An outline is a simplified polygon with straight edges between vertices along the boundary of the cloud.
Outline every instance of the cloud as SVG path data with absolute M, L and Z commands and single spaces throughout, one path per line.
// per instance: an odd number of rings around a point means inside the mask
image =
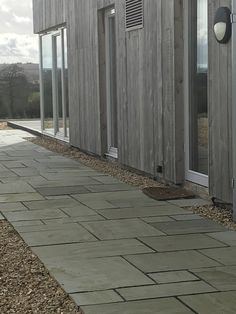
M 28 23 L 26 24 L 32 23 L 32 19 L 29 17 L 22 16 L 18 16 L 15 14 L 13 14 L 14 19 L 16 22 L 17 23 Z
M 38 63 L 38 41 L 37 36 L 32 35 L 28 35 L 11 33 L 7 33 L 5 34 L 0 34 L 0 63 L 18 63 L 16 62 L 28 63 L 26 62 Z
M 32 0 L 0 0 L 0 18 L 1 22 L 0 33 L 0 63 L 28 62 L 38 62 L 38 40 L 37 35 L 33 35 L 33 29 L 32 6 Z

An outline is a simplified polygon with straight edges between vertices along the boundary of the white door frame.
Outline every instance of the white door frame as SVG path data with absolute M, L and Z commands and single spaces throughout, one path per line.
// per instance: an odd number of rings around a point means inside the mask
M 110 84 L 110 65 L 109 67 L 110 61 L 110 57 L 109 42 L 110 44 L 109 37 L 109 31 L 108 33 L 109 27 L 109 19 L 111 18 L 115 18 L 115 11 L 114 7 L 105 11 L 105 43 L 106 63 L 106 97 L 107 117 L 107 145 L 108 155 L 113 157 L 116 158 L 118 157 L 118 148 L 112 146 L 111 133 L 112 126 L 111 115 L 111 108 L 110 106 L 111 98 L 110 89 L 111 91 Z
M 189 133 L 190 125 L 190 121 L 189 116 L 190 118 L 189 101 L 189 19 L 189 0 L 184 0 L 184 92 L 185 120 L 185 148 L 185 179 L 194 183 L 207 187 L 209 186 L 209 178 L 207 175 L 203 174 L 190 170 L 190 131 Z

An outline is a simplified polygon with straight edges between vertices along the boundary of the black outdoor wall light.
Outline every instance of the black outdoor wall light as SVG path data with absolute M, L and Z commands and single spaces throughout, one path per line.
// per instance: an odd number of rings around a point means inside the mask
M 214 22 L 214 31 L 216 39 L 219 43 L 226 44 L 231 38 L 232 32 L 231 13 L 230 9 L 227 7 L 220 7 L 216 12 Z

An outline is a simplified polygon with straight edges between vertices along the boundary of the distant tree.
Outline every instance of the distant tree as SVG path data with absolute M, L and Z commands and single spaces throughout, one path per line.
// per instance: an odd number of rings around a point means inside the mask
M 12 118 L 25 117 L 26 113 L 25 114 L 25 109 L 27 105 L 29 94 L 29 86 L 28 81 L 24 72 L 24 69 L 17 64 L 13 64 L 3 68 L 0 72 L 0 91 L 2 102 L 2 107 L 6 107 L 2 110 L 7 112 L 7 117 Z

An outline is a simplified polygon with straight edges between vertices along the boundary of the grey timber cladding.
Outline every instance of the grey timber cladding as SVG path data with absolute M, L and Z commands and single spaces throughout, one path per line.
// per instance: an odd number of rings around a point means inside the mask
M 37 33 L 44 31 L 58 25 L 62 24 L 66 22 L 66 10 L 68 3 L 69 5 L 69 0 L 33 0 L 33 10 L 34 28 L 34 32 Z
M 126 32 L 125 17 L 125 0 L 68 0 L 64 2 L 59 0 L 58 5 L 66 14 L 69 44 L 68 62 L 69 66 L 70 123 L 71 144 L 84 150 L 99 155 L 105 153 L 102 137 L 105 127 L 104 123 L 103 101 L 101 88 L 102 82 L 105 78 L 99 80 L 102 62 L 99 55 L 98 24 L 98 17 L 102 10 L 111 5 L 115 5 L 116 12 L 117 46 L 117 72 L 118 103 L 119 161 L 123 164 L 140 170 L 155 176 L 157 165 L 163 166 L 164 172 L 159 177 L 177 183 L 183 181 L 183 138 L 182 129 L 183 125 L 181 83 L 182 85 L 182 72 L 177 72 L 182 63 L 181 57 L 182 53 L 181 34 L 182 20 L 181 12 L 182 0 L 152 0 L 144 1 L 143 11 L 145 24 L 144 28 L 130 32 Z M 35 31 L 41 31 L 45 28 L 51 27 L 53 23 L 58 24 L 60 17 L 56 22 L 49 0 L 35 0 L 34 5 L 35 15 L 42 15 L 42 20 L 46 22 L 35 20 Z
M 210 0 L 209 3 L 209 126 L 210 130 L 209 135 L 209 153 L 210 157 L 209 164 L 210 194 L 218 198 L 228 202 L 232 202 L 232 118 L 232 63 L 232 43 L 225 45 L 218 44 L 214 37 L 212 25 L 215 13 L 218 7 L 223 6 L 227 6 L 231 9 L 231 0 Z

